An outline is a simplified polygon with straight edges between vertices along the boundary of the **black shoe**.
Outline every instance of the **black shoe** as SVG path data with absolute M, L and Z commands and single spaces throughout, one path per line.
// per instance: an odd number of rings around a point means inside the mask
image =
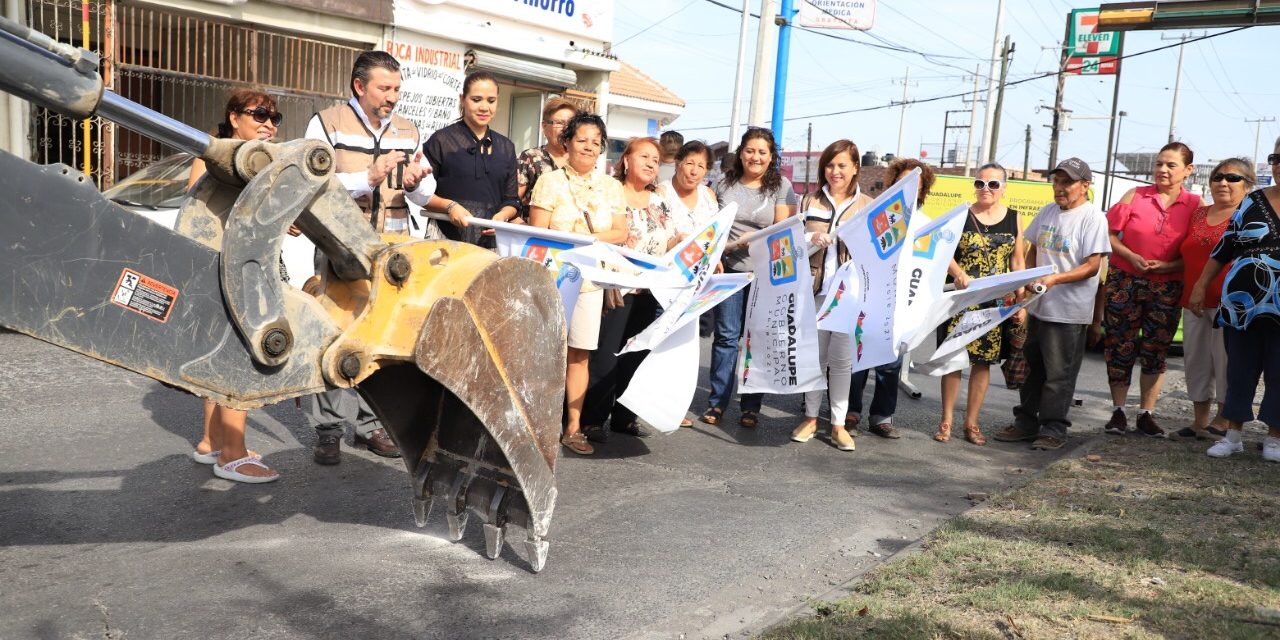
M 319 436 L 318 441 L 313 450 L 313 458 L 316 463 L 324 465 L 335 465 L 339 463 L 341 453 L 340 448 L 342 437 L 336 434 L 323 434 Z
M 603 426 L 585 426 L 581 431 L 588 441 L 599 444 L 607 443 L 609 437 L 608 433 Z
M 1104 426 L 1104 432 L 1115 435 L 1125 435 L 1128 430 L 1127 417 L 1122 409 L 1116 409 L 1108 422 Z
M 649 436 L 641 429 L 635 420 L 622 424 L 611 424 L 610 429 L 614 432 L 623 434 L 639 438 L 644 438 Z

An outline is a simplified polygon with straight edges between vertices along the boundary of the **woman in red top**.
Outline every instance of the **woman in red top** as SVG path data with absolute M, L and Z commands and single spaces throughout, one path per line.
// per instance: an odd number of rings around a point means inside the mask
M 1201 439 L 1225 435 L 1227 421 L 1221 414 L 1226 392 L 1226 352 L 1221 329 L 1215 327 L 1211 314 L 1201 318 L 1190 311 L 1189 298 L 1193 287 L 1187 285 L 1182 296 L 1184 365 L 1188 394 L 1194 405 L 1194 423 L 1178 431 L 1177 436 Z M 1250 163 L 1233 157 L 1220 163 L 1210 173 L 1212 204 L 1199 207 L 1192 216 L 1189 230 L 1180 248 L 1183 265 L 1183 283 L 1194 283 L 1198 280 L 1212 251 L 1246 194 L 1256 182 L 1256 175 Z M 1229 265 L 1210 284 L 1205 292 L 1204 308 L 1214 308 L 1219 305 L 1223 282 Z M 1210 422 L 1211 405 L 1217 399 L 1218 412 Z
M 1182 264 L 1179 252 L 1193 213 L 1202 203 L 1200 197 L 1183 189 L 1182 184 L 1192 173 L 1193 152 L 1184 144 L 1174 141 L 1161 149 L 1153 169 L 1154 185 L 1129 190 L 1107 213 L 1113 253 L 1105 287 L 1106 301 L 1102 321 L 1105 331 L 1104 354 L 1114 406 L 1113 416 L 1105 427 L 1105 432 L 1122 435 L 1128 431 L 1128 421 L 1124 411 L 1135 361 L 1141 360 L 1140 391 L 1140 409 L 1136 424 L 1138 432 L 1151 437 L 1166 437 L 1151 414 L 1160 392 L 1167 366 L 1165 358 L 1180 319 L 1180 301 L 1183 293 Z

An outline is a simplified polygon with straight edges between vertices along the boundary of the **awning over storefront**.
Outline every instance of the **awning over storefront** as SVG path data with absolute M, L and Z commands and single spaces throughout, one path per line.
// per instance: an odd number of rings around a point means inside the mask
M 549 64 L 530 61 L 481 49 L 470 49 L 466 55 L 467 73 L 481 70 L 490 72 L 502 79 L 513 80 L 524 84 L 558 90 L 574 86 L 577 82 L 577 75 L 574 71 Z

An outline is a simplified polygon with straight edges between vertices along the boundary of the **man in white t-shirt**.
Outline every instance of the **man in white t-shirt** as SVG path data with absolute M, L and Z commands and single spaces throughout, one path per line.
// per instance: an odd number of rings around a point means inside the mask
M 1102 258 L 1111 252 L 1106 215 L 1087 199 L 1093 174 L 1087 164 L 1078 158 L 1070 158 L 1060 163 L 1051 173 L 1055 203 L 1044 206 L 1023 233 L 1031 245 L 1026 261 L 1027 267 L 1053 265 L 1057 272 L 1038 281 L 1045 289 L 1039 300 L 1029 308 L 1028 335 L 1024 349 L 1029 375 L 1020 390 L 1020 405 L 1014 408 L 1015 423 L 997 433 L 994 438 L 1003 441 L 1032 441 L 1032 449 L 1053 450 L 1064 446 L 1070 424 L 1067 416 L 1073 400 L 1076 381 L 1083 358 L 1088 327 L 1092 320 Z

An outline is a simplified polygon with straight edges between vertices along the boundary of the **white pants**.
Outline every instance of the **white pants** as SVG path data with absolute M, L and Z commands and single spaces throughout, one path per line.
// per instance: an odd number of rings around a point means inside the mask
M 820 366 L 827 374 L 828 386 L 826 392 L 830 400 L 831 421 L 833 425 L 844 425 L 847 413 L 851 382 L 852 351 L 850 335 L 819 330 L 817 335 L 819 352 Z M 815 418 L 819 416 L 824 390 L 808 391 L 804 395 L 806 417 Z
M 1213 310 L 1206 309 L 1204 317 L 1198 317 L 1184 309 L 1183 314 L 1183 341 L 1185 377 L 1188 395 L 1193 402 L 1225 401 L 1227 381 L 1227 358 L 1222 330 L 1213 326 Z

